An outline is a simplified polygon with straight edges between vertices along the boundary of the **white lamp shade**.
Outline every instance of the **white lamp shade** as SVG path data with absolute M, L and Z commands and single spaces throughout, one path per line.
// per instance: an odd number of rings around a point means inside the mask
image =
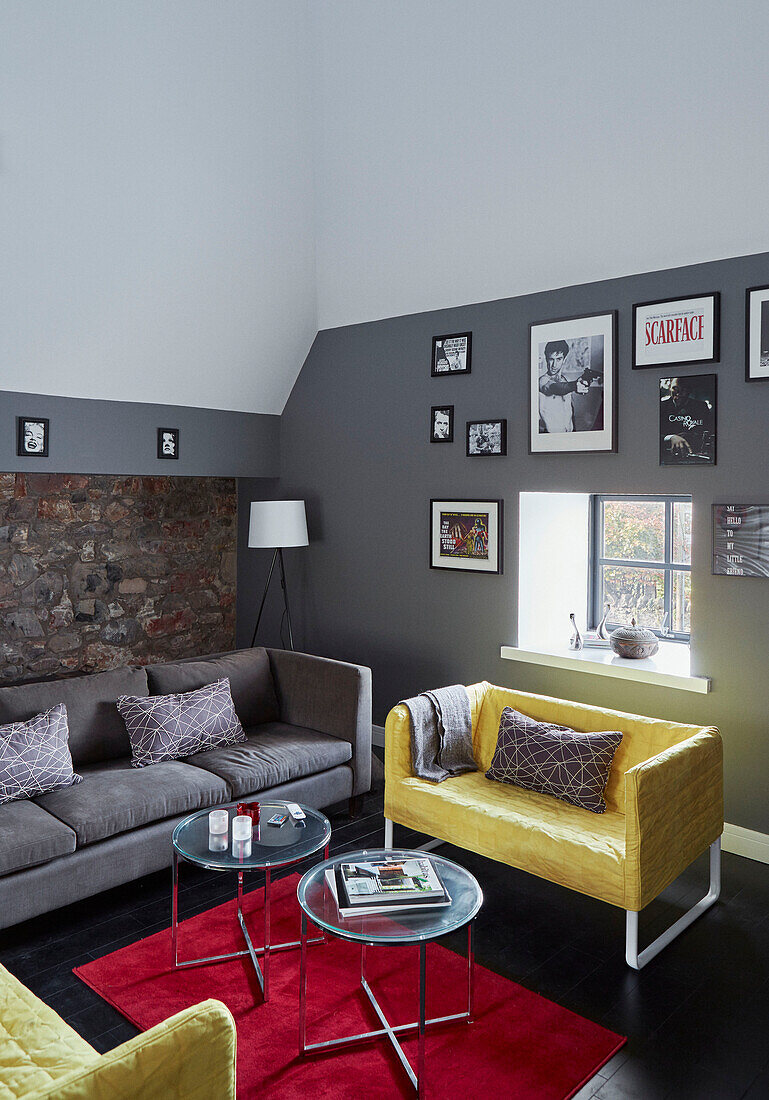
M 304 500 L 274 500 L 252 502 L 250 508 L 250 520 L 248 546 L 254 548 L 280 548 L 308 545 L 308 539 Z

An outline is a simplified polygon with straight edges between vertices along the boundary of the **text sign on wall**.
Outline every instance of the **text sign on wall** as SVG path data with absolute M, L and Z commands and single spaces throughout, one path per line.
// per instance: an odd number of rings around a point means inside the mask
M 637 304 L 633 308 L 633 369 L 712 362 L 719 358 L 719 293 L 713 293 L 702 296 Z
M 715 504 L 713 508 L 713 573 L 718 575 L 756 577 L 769 577 L 769 505 L 731 505 Z

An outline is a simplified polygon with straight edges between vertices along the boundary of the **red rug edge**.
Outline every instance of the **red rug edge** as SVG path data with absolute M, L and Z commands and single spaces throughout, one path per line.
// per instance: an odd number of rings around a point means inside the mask
M 628 1038 L 619 1036 L 619 1041 L 615 1047 L 597 1066 L 593 1071 L 589 1074 L 569 1093 L 564 1098 L 564 1100 L 570 1100 L 597 1075 L 600 1071 L 618 1052 L 628 1042 Z
M 143 1033 L 149 1029 L 143 1028 L 132 1016 L 119 1006 L 107 995 L 84 976 L 82 972 L 85 966 L 90 965 L 87 963 L 80 966 L 73 968 L 72 973 L 97 995 L 119 1013 L 126 1020 Z M 98 960 L 89 960 L 89 962 L 100 961 Z

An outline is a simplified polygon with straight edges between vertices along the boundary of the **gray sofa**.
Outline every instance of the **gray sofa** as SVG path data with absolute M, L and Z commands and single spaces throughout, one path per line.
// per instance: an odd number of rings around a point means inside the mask
M 0 724 L 25 720 L 63 701 L 67 705 L 71 756 L 83 783 L 31 799 L 0 805 L 0 929 L 171 865 L 170 837 L 174 826 L 192 811 L 249 797 L 283 798 L 322 808 L 366 793 L 371 783 L 371 674 L 368 668 L 289 651 L 258 648 L 142 668 L 125 668 L 70 679 L 0 688 Z M 131 768 L 129 736 L 114 703 L 119 695 L 155 695 L 192 690 L 225 676 L 229 677 L 234 705 L 247 736 L 246 742 L 143 768 Z

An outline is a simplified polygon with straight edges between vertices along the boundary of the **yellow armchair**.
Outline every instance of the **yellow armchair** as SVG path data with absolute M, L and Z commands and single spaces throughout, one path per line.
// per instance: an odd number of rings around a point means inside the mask
M 629 966 L 639 969 L 717 900 L 720 890 L 720 837 L 723 830 L 722 742 L 717 729 L 669 722 L 511 690 L 484 682 L 468 687 L 471 705 L 474 756 L 480 770 L 435 784 L 416 778 L 411 771 L 410 722 L 407 708 L 398 704 L 387 717 L 385 743 L 385 845 L 392 846 L 393 821 L 543 877 L 626 910 L 626 956 Z M 509 705 L 541 721 L 560 723 L 582 731 L 621 730 L 624 739 L 614 758 L 605 793 L 607 812 L 600 816 L 545 795 L 485 778 L 495 749 L 501 710 Z M 638 913 L 710 846 L 710 888 L 701 901 L 643 951 L 638 951 Z
M 10 973 L 0 965 L 0 1100 L 185 1100 L 235 1100 L 236 1029 L 230 1011 L 219 1001 L 209 1000 L 190 1007 L 102 1056 Z

